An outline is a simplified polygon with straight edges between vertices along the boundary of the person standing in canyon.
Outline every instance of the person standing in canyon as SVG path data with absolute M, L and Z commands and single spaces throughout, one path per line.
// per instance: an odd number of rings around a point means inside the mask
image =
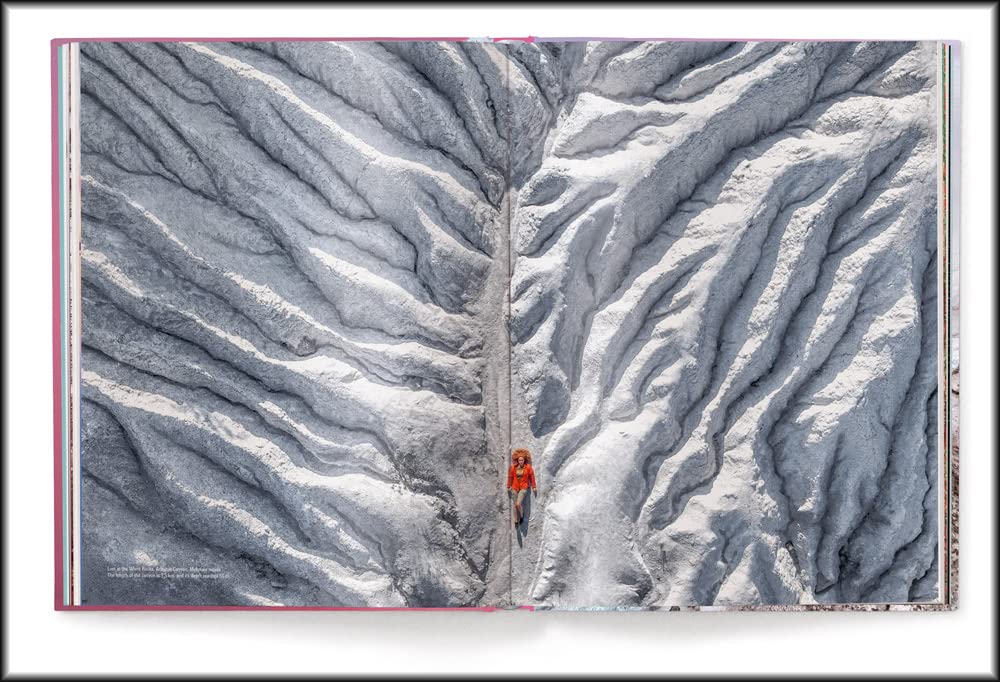
M 531 465 L 531 454 L 527 449 L 519 448 L 512 452 L 513 462 L 508 472 L 507 485 L 508 492 L 513 496 L 514 503 L 513 508 L 513 523 L 515 527 L 523 520 L 523 508 L 522 503 L 530 488 L 537 496 L 537 488 L 534 471 Z

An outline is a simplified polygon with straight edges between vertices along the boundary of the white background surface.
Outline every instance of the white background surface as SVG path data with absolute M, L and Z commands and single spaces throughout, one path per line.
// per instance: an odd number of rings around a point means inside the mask
M 8 674 L 127 672 L 336 673 L 468 672 L 473 674 L 634 673 L 985 673 L 991 669 L 994 556 L 992 403 L 994 300 L 991 272 L 994 267 L 994 61 L 991 8 L 900 6 L 873 8 L 718 7 L 511 9 L 295 8 L 67 7 L 7 7 L 8 148 L 6 285 L 8 364 L 8 463 L 7 498 Z M 961 263 L 962 292 L 961 519 L 960 610 L 952 613 L 619 613 L 293 612 L 57 613 L 53 611 L 50 293 L 50 40 L 55 37 L 527 36 L 756 38 L 953 39 L 962 40 Z

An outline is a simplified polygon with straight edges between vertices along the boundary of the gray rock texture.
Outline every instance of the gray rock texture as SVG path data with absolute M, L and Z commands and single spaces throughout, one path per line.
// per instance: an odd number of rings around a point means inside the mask
M 533 448 L 543 493 L 536 501 L 530 530 L 517 538 L 512 591 L 517 602 L 564 608 L 907 601 L 937 597 L 936 307 L 936 158 L 934 45 L 893 43 L 702 43 L 588 43 L 524 45 L 516 51 L 535 53 L 561 89 L 537 97 L 548 117 L 537 144 L 543 151 L 512 189 L 512 307 L 514 440 Z
M 83 332 L 83 597 L 86 604 L 429 606 L 530 604 L 555 608 L 917 601 L 937 598 L 936 118 L 933 45 L 918 43 L 661 43 L 85 43 L 82 48 Z M 503 484 L 511 446 L 532 449 L 540 488 L 526 524 L 512 532 Z
M 498 381 L 507 386 L 507 344 L 502 322 L 507 282 L 505 191 L 506 143 L 491 111 L 504 95 L 505 74 L 492 46 L 444 44 L 309 43 L 89 43 L 82 49 L 84 329 L 84 548 L 87 566 L 83 596 L 89 602 L 280 604 L 375 606 L 469 605 L 498 601 L 489 584 L 509 584 L 509 567 L 495 580 L 491 549 L 505 530 L 495 523 L 501 502 Z M 205 565 L 226 570 L 227 579 L 130 579 L 107 575 L 105 567 L 145 562 L 164 568 Z

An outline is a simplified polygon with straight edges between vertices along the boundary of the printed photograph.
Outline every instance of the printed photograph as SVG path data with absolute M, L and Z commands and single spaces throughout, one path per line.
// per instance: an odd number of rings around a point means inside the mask
M 939 42 L 580 41 L 84 42 L 79 46 L 81 329 L 79 591 L 81 605 L 393 607 L 532 607 L 538 609 L 658 609 L 941 603 L 945 596 L 943 388 L 941 209 L 942 101 Z

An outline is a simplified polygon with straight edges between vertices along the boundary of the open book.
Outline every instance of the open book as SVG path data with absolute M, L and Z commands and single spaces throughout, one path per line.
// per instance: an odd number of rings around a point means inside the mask
M 957 592 L 957 280 L 952 108 L 957 47 L 949 43 L 511 39 L 54 42 L 53 61 L 57 608 L 157 607 L 786 608 L 954 608 Z M 531 454 L 521 466 L 511 459 L 518 448 Z

